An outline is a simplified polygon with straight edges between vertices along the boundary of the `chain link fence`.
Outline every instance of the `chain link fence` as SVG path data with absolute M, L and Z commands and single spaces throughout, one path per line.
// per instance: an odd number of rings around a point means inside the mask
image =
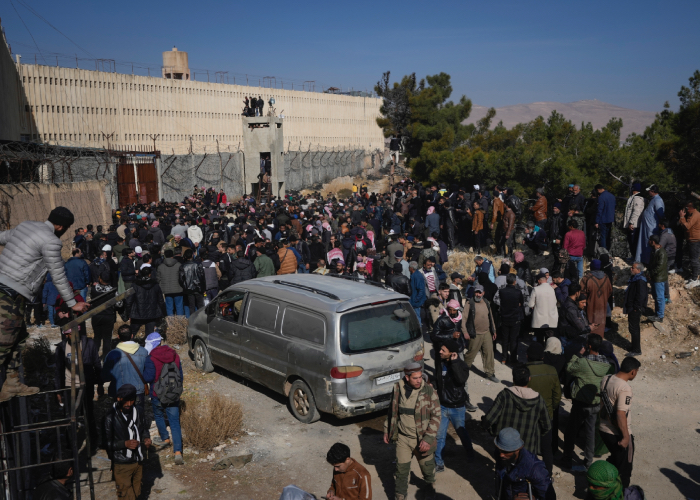
M 285 185 L 287 190 L 300 190 L 328 182 L 338 177 L 359 175 L 363 170 L 366 152 L 362 149 L 351 149 L 353 150 L 327 151 L 288 151 L 284 156 L 284 169 Z

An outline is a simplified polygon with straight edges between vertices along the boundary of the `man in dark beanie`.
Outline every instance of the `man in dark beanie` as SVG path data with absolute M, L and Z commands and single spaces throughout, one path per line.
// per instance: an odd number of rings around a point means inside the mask
M 51 273 L 53 282 L 61 298 L 77 313 L 82 313 L 90 306 L 84 302 L 76 302 L 72 289 L 65 274 L 64 263 L 61 255 L 62 243 L 60 238 L 74 222 L 73 214 L 66 207 L 57 207 L 50 212 L 47 222 L 25 221 L 10 230 L 0 232 L 0 244 L 5 246 L 0 258 L 0 315 L 3 319 L 0 323 L 0 365 L 6 365 L 7 369 L 5 381 L 0 392 L 0 402 L 6 401 L 15 396 L 25 396 L 35 394 L 40 390 L 35 387 L 28 387 L 19 380 L 18 370 L 21 360 L 21 352 L 28 336 L 26 328 L 25 315 L 26 302 L 33 300 L 41 288 L 47 272 Z
M 358 462 L 350 457 L 350 450 L 347 445 L 340 443 L 335 443 L 330 449 L 327 454 L 327 462 L 332 465 L 334 470 L 332 482 L 326 496 L 328 500 L 372 500 L 371 476 L 368 471 Z
M 141 495 L 143 468 L 142 464 L 144 457 L 141 447 L 142 443 L 147 449 L 152 444 L 148 427 L 145 425 L 144 417 L 135 405 L 136 395 L 136 388 L 130 384 L 123 384 L 116 393 L 116 401 L 105 417 L 104 427 L 107 451 L 113 463 L 113 471 L 116 484 L 117 499 L 135 500 Z

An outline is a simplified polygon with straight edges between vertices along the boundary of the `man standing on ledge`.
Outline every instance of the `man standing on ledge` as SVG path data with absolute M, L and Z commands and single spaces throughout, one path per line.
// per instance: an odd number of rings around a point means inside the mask
M 427 500 L 433 500 L 435 493 L 435 464 L 434 455 L 437 444 L 436 440 L 441 420 L 441 410 L 437 392 L 423 378 L 421 363 L 411 362 L 404 367 L 405 378 L 394 385 L 391 403 L 384 427 L 384 443 L 396 443 L 395 500 L 406 500 L 407 496 L 412 457 L 416 455 L 424 479 L 427 484 L 424 497 Z
M 85 311 L 90 306 L 84 302 L 76 302 L 72 288 L 67 279 L 61 254 L 62 244 L 60 238 L 74 222 L 74 215 L 66 207 L 55 207 L 45 222 L 25 221 L 13 229 L 0 232 L 0 244 L 5 246 L 0 258 L 0 315 L 3 319 L 0 323 L 0 364 L 7 367 L 5 381 L 0 392 L 0 402 L 6 401 L 15 396 L 25 396 L 39 393 L 39 388 L 27 386 L 20 382 L 18 370 L 21 362 L 21 352 L 28 336 L 25 320 L 25 307 L 27 300 L 31 300 L 37 293 L 43 282 L 47 272 L 51 273 L 52 279 L 61 297 L 69 307 L 79 314 Z

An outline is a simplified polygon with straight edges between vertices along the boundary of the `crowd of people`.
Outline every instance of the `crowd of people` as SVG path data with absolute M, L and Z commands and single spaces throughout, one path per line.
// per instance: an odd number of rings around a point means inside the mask
M 245 96 L 243 112 L 243 116 L 250 117 L 259 116 L 263 116 L 263 112 L 264 102 L 260 95 L 257 99 L 253 96 Z
M 45 223 L 28 221 L 0 235 L 0 305 L 22 324 L 5 324 L 0 352 L 8 369 L 0 400 L 37 392 L 16 379 L 16 366 L 33 313 L 35 325 L 59 326 L 87 308 L 87 297 L 94 307 L 133 287 L 134 293 L 91 318 L 94 340 L 81 335 L 90 396 L 107 382 L 115 402 L 110 431 L 114 439 L 103 442 L 121 468 L 117 486 L 138 496 L 142 445 L 152 444 L 142 420 L 146 399 L 150 399 L 160 436 L 159 443 L 171 443 L 164 421 L 167 414 L 178 463 L 183 463 L 177 398 L 168 393 L 164 405 L 155 387 L 181 388 L 183 377 L 177 353 L 162 343 L 158 327 L 167 315 L 189 316 L 230 286 L 252 278 L 297 273 L 348 276 L 360 281 L 374 280 L 408 296 L 423 330 L 433 343 L 435 362 L 431 378 L 420 364 L 406 366 L 405 380 L 395 386 L 383 440 L 397 445 L 396 499 L 405 499 L 411 456 L 416 455 L 429 488 L 445 466 L 442 457 L 449 422 L 455 427 L 469 458 L 474 452 L 465 426 L 465 412 L 477 410 L 468 393 L 468 376 L 480 352 L 486 377 L 496 383 L 495 360 L 512 368 L 513 385 L 498 393 L 482 424 L 495 438 L 499 499 L 528 494 L 533 498 L 555 498 L 551 480 L 554 457 L 560 449 L 558 434 L 562 394 L 574 402 L 564 430 L 562 469 L 588 470 L 591 492 L 607 491 L 602 484 L 630 486 L 634 448 L 629 416 L 631 385 L 640 367 L 640 321 L 662 322 L 668 297 L 668 273 L 682 272 L 683 255 L 688 256 L 688 287 L 700 285 L 700 216 L 689 201 L 670 224 L 657 186 L 647 187 L 648 205 L 639 184 L 632 185 L 622 220 L 616 216 L 617 199 L 599 184 L 587 199 L 575 184 L 560 199 L 538 190 L 529 207 L 509 188 L 425 186 L 406 178 L 387 193 L 369 193 L 364 186 L 345 198 L 319 194 L 257 200 L 250 194 L 231 202 L 222 191 L 195 186 L 193 194 L 178 203 L 164 201 L 115 209 L 112 224 L 75 228 L 71 258 L 63 264 L 59 236 L 74 224 L 71 212 L 59 206 Z M 610 252 L 618 222 L 626 233 L 632 267 L 623 303 L 632 339 L 629 355 L 619 363 L 604 333 L 615 325 L 611 323 L 613 268 Z M 453 252 L 470 248 L 477 251 L 471 276 L 443 271 Z M 61 350 L 57 349 L 56 388 L 70 384 L 70 333 L 65 331 Z M 574 444 L 580 431 L 585 434 L 584 463 L 575 463 Z M 350 456 L 336 449 L 329 460 L 340 475 Z M 119 345 L 110 349 L 117 314 L 128 323 L 118 328 Z M 592 458 L 607 446 L 609 466 L 596 466 Z M 143 325 L 149 350 L 132 340 Z M 654 296 L 655 311 L 647 315 L 647 290 Z M 526 359 L 517 351 L 521 339 L 528 343 Z M 530 259 L 550 262 L 533 270 Z M 591 498 L 622 498 L 595 493 Z M 583 270 L 584 256 L 590 261 L 589 269 Z M 502 258 L 497 270 L 493 256 Z

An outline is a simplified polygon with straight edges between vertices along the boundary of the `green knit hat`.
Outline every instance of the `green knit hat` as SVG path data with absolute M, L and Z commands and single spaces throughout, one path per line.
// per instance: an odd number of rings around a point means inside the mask
M 589 468 L 587 472 L 587 479 L 590 486 L 601 487 L 604 489 L 589 489 L 589 495 L 596 500 L 623 500 L 623 490 L 622 485 L 617 468 L 605 460 L 600 460 L 593 463 Z

